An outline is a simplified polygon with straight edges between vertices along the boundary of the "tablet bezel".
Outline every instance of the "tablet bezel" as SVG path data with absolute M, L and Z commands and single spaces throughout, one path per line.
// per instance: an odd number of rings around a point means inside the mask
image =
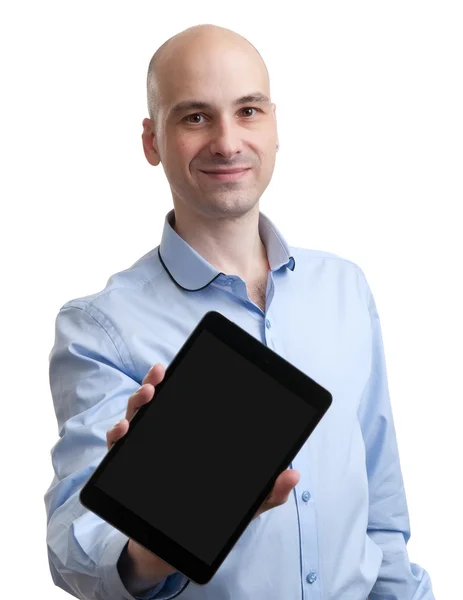
M 291 462 L 320 421 L 332 403 L 331 393 L 304 373 L 219 312 L 209 311 L 202 318 L 166 369 L 164 379 L 156 387 L 156 397 L 159 396 L 165 383 L 173 374 L 176 368 L 198 337 L 204 330 L 208 331 L 308 403 L 316 412 L 311 421 L 283 459 L 276 471 L 241 521 L 239 525 L 217 556 L 212 565 L 206 564 L 170 538 L 109 496 L 96 485 L 97 480 L 106 467 L 122 448 L 125 442 L 135 429 L 137 424 L 152 404 L 152 401 L 140 408 L 130 422 L 129 431 L 106 454 L 80 492 L 80 500 L 83 506 L 90 510 L 120 531 L 171 565 L 182 574 L 199 585 L 204 585 L 211 579 L 242 534 L 265 499 L 271 491 L 279 474 L 289 467 Z

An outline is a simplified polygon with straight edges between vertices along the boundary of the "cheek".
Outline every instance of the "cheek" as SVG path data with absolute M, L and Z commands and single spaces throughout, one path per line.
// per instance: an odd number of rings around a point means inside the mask
M 195 144 L 194 145 L 190 139 L 189 141 L 183 140 L 177 140 L 177 142 L 172 149 L 171 155 L 173 160 L 177 166 L 177 170 L 190 171 L 190 165 L 199 151 L 199 147 Z
M 176 143 L 174 142 L 170 144 L 167 153 L 167 160 L 169 167 L 169 171 L 172 173 L 178 173 L 187 171 L 189 169 L 189 165 L 192 159 L 191 156 L 191 151 L 188 145 L 185 143 L 180 142 Z

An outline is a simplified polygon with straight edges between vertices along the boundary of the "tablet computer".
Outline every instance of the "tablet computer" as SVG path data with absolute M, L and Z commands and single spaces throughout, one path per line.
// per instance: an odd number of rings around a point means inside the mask
M 214 575 L 272 489 L 277 476 L 290 466 L 292 461 L 332 403 L 331 393 L 219 312 L 212 311 L 205 314 L 167 368 L 162 382 L 156 386 L 154 398 L 133 416 L 127 433 L 107 453 L 81 491 L 80 500 L 84 506 L 166 562 L 195 583 L 206 584 Z

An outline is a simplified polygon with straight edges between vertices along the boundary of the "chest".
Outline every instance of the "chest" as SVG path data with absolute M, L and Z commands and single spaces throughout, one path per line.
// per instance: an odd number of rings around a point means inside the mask
M 249 299 L 262 309 L 262 311 L 265 312 L 266 300 L 266 295 L 267 279 L 247 284 L 247 291 Z

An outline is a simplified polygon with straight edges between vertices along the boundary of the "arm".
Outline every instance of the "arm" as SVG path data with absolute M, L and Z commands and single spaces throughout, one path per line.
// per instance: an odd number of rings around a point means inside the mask
M 184 588 L 185 577 L 177 572 L 173 574 L 169 573 L 163 573 L 163 566 L 153 567 L 151 554 L 149 557 L 149 564 L 146 564 L 146 551 L 130 540 L 124 547 L 118 562 L 118 569 L 122 579 L 127 589 L 139 600 L 151 600 L 154 595 L 156 599 L 161 598 L 168 598 L 175 597 L 181 588 L 182 592 Z M 159 595 L 162 590 L 162 596 Z
M 404 485 L 401 470 L 395 430 L 388 389 L 385 359 L 380 322 L 374 299 L 364 275 L 360 269 L 360 275 L 365 292 L 370 316 L 372 340 L 371 369 L 370 376 L 363 394 L 358 414 L 365 445 L 370 501 L 367 534 L 383 550 L 383 559 L 378 578 L 370 594 L 370 600 L 382 600 L 386 597 L 390 600 L 434 600 L 430 577 L 423 568 L 409 561 L 406 545 L 410 537 L 410 525 Z
M 56 320 L 55 343 L 50 356 L 50 384 L 60 436 L 51 453 L 55 476 L 45 496 L 47 516 L 47 543 L 50 569 L 55 584 L 76 597 L 87 600 L 134 600 L 127 587 L 141 582 L 133 581 L 131 566 L 118 561 L 128 541 L 127 537 L 80 504 L 79 491 L 107 452 L 106 431 L 125 415 L 128 397 L 140 387 L 130 355 L 113 325 L 94 307 L 74 301 L 72 306 L 67 305 L 61 309 Z M 179 574 L 174 574 L 144 593 L 143 598 L 166 600 L 184 587 L 188 580 Z

